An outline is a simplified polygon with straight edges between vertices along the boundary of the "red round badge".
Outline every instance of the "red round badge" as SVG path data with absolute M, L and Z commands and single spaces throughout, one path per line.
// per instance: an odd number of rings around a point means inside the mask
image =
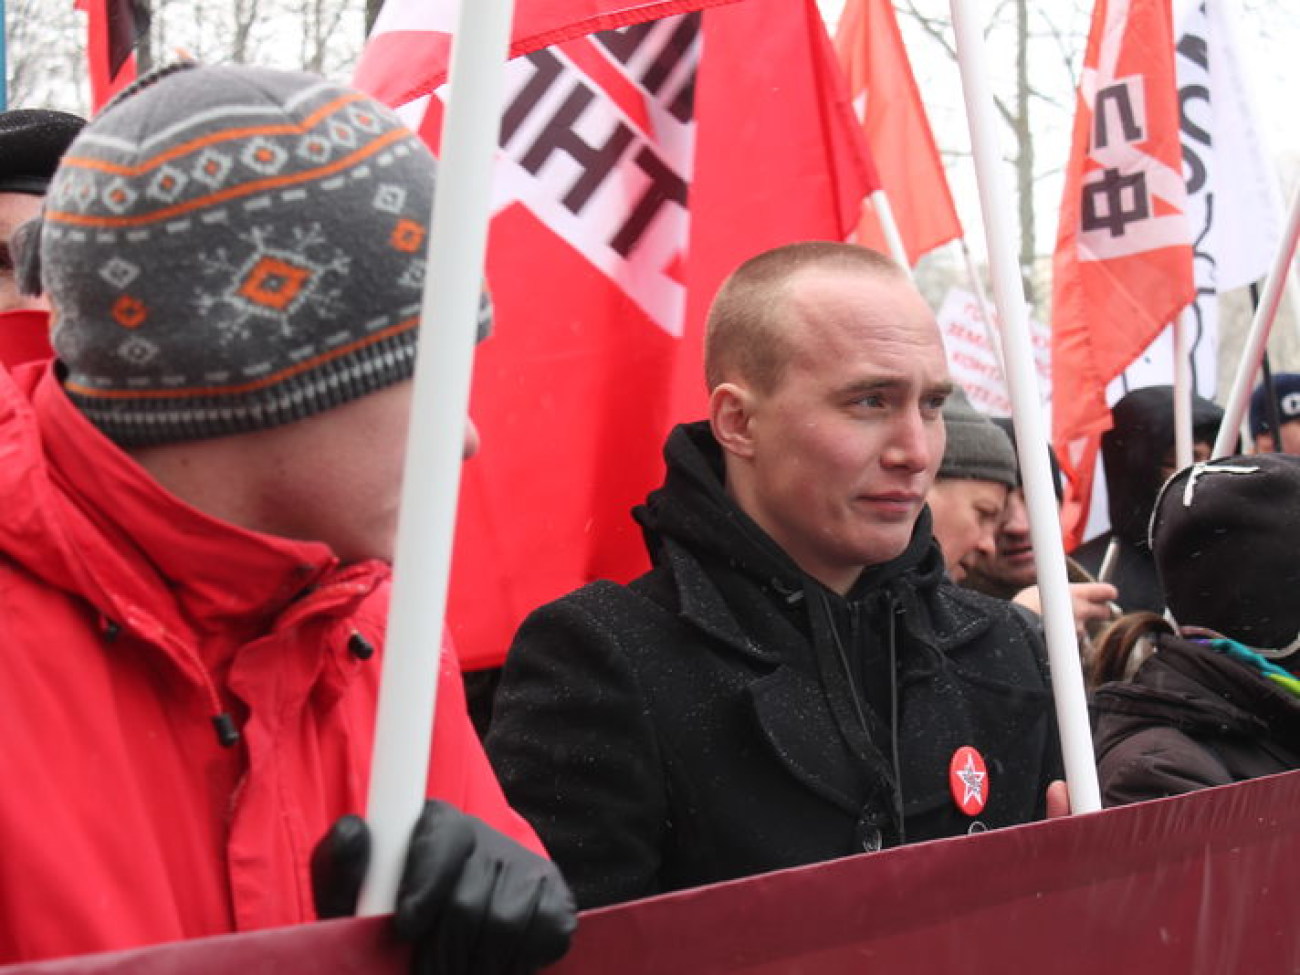
M 950 762 L 950 789 L 955 803 L 962 812 L 969 816 L 974 816 L 983 811 L 987 802 L 989 791 L 988 775 L 984 759 L 977 750 L 969 746 L 963 746 L 955 751 Z

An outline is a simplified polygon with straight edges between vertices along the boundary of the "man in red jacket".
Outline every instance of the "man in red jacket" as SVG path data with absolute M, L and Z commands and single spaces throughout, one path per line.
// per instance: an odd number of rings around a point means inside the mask
M 367 856 L 365 800 L 435 163 L 418 139 L 366 96 L 312 76 L 248 68 L 187 66 L 150 76 L 94 118 L 68 152 L 50 187 L 39 233 L 39 277 L 54 309 L 55 362 L 0 373 L 0 617 L 5 644 L 0 659 L 0 962 L 119 948 L 351 913 Z M 425 808 L 414 830 L 395 919 L 423 971 L 519 971 L 562 954 L 574 923 L 572 898 L 529 827 L 507 807 L 468 721 L 454 655 L 445 654 Z

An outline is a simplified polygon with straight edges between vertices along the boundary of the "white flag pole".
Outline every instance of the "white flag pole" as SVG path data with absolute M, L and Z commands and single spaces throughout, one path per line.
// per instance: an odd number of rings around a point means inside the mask
M 911 277 L 912 269 L 887 193 L 882 189 L 875 189 L 866 198 L 874 208 L 882 229 L 891 256 Z
M 425 797 L 465 426 L 491 201 L 493 160 L 498 138 L 513 0 L 462 0 L 452 50 L 449 90 L 421 310 L 421 338 L 417 355 L 392 591 L 366 814 L 372 830 L 371 863 L 358 911 L 367 915 L 392 912 L 410 833 Z
M 1047 451 L 1048 435 L 1043 422 L 1026 308 L 1015 249 L 1003 215 L 1014 211 L 1003 183 L 1003 160 L 999 146 L 981 25 L 976 21 L 968 0 L 951 0 L 959 63 L 976 166 L 996 303 L 999 315 L 1018 452 L 1030 522 L 1063 756 L 1073 813 L 1100 810 L 1100 795 L 1074 620 L 1071 605 L 1060 526 Z
M 1004 381 L 1006 377 L 1005 359 L 993 312 L 964 236 L 958 239 L 969 279 L 972 285 L 994 356 Z
M 1300 338 L 1300 282 L 1295 274 L 1289 274 L 1287 280 L 1287 286 L 1286 290 L 1288 303 L 1291 310 L 1292 321 L 1297 334 L 1297 338 Z
M 1193 462 L 1192 397 L 1193 393 L 1190 358 L 1187 337 L 1193 323 L 1190 319 L 1196 312 L 1189 305 L 1172 324 L 1174 420 L 1175 440 L 1175 462 L 1178 469 L 1188 466 Z
M 1300 188 L 1292 197 L 1288 221 L 1253 318 L 1224 410 L 1225 414 L 1218 432 L 1212 452 L 1214 458 L 1228 455 L 1232 450 L 1247 408 L 1249 399 L 1277 313 L 1287 276 L 1300 236 Z

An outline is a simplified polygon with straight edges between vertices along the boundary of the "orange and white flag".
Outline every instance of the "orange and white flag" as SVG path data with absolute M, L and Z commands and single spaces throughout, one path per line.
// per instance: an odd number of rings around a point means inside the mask
M 885 192 L 910 262 L 914 265 L 923 254 L 962 236 L 963 231 L 890 0 L 848 0 L 836 28 L 835 46 L 878 176 L 879 188 Z M 877 214 L 870 206 L 865 208 L 854 239 L 860 243 L 888 253 L 889 248 Z
M 1053 441 L 1069 482 L 1064 513 L 1068 548 L 1082 531 L 1100 434 L 1111 425 L 1105 388 L 1195 296 L 1190 228 L 1187 218 L 1169 0 L 1097 0 L 1078 95 L 1072 150 L 1067 170 L 1054 262 L 1052 315 Z

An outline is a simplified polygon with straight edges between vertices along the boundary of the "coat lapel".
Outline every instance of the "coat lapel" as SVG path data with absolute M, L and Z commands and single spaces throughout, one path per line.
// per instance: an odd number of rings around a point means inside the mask
M 765 741 L 778 763 L 806 788 L 856 816 L 860 811 L 868 786 L 866 768 L 847 748 L 825 705 L 821 688 L 815 676 L 802 672 L 791 666 L 781 666 L 772 673 L 753 682 L 748 688 L 755 715 Z

